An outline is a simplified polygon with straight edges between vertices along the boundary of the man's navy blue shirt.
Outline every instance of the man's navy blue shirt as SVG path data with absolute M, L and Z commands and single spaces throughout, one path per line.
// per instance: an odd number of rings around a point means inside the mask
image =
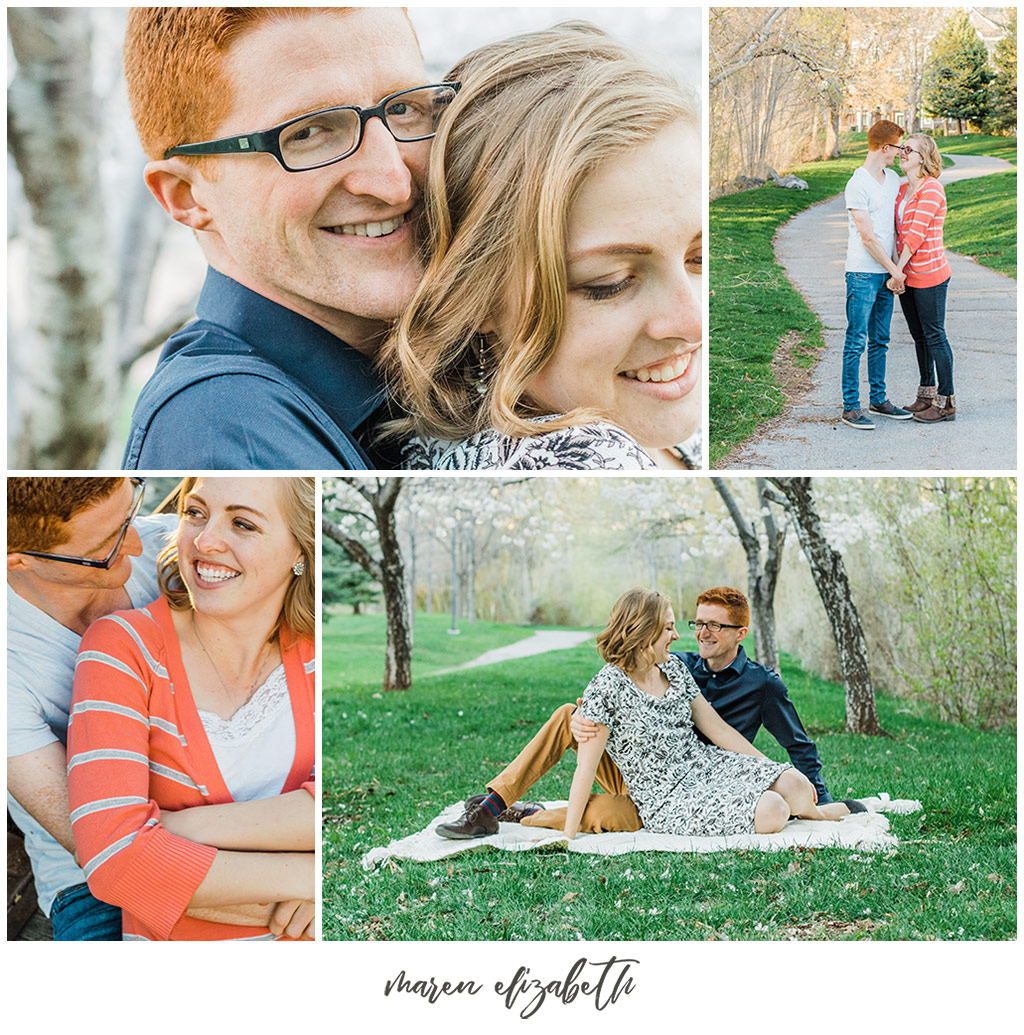
M 165 345 L 156 369 L 137 399 L 123 469 L 173 470 L 200 469 L 371 469 L 380 465 L 357 441 L 356 432 L 384 402 L 383 384 L 372 360 L 310 320 L 254 292 L 210 268 L 197 308 L 197 319 L 172 336 Z
M 808 777 L 817 791 L 819 805 L 833 801 L 821 776 L 822 765 L 814 743 L 804 729 L 784 683 L 775 672 L 749 659 L 740 645 L 735 659 L 719 672 L 712 672 L 697 652 L 675 652 L 687 666 L 704 696 L 726 722 L 752 743 L 762 724 L 787 752 L 793 765 Z

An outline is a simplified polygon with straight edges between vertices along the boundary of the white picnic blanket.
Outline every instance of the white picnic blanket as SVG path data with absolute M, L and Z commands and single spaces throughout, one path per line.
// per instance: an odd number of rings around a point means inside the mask
M 554 845 L 564 846 L 568 851 L 593 854 L 616 855 L 634 851 L 655 851 L 703 853 L 739 849 L 774 851 L 790 847 L 827 846 L 876 851 L 898 844 L 884 812 L 909 813 L 921 810 L 921 802 L 914 800 L 892 800 L 887 793 L 880 794 L 860 799 L 870 811 L 848 815 L 838 822 L 792 820 L 779 833 L 700 837 L 654 833 L 644 830 L 628 833 L 581 834 L 571 841 L 558 831 L 512 823 L 500 823 L 498 833 L 481 838 L 466 840 L 448 840 L 434 833 L 436 825 L 457 819 L 464 807 L 461 802 L 449 806 L 418 832 L 367 852 L 362 857 L 362 867 L 367 870 L 390 858 L 418 861 L 433 861 L 471 850 L 487 849 L 523 851 Z M 544 803 L 549 808 L 565 807 L 565 800 Z

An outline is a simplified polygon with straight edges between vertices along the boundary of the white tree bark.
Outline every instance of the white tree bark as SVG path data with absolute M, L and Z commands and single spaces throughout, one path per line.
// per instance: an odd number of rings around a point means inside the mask
M 107 332 L 110 285 L 99 169 L 100 123 L 92 83 L 90 14 L 88 8 L 8 8 L 8 29 L 18 68 L 8 90 L 8 145 L 19 170 L 33 220 L 29 232 L 28 307 L 34 318 L 30 340 L 10 343 L 8 375 L 20 386 L 14 414 L 9 415 L 9 454 L 11 467 L 47 469 L 94 467 L 108 439 L 119 397 L 119 371 L 111 335 Z

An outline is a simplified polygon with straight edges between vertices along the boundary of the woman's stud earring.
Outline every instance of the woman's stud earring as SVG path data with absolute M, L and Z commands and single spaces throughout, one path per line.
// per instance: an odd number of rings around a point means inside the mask
M 302 576 L 305 572 L 305 563 L 301 558 L 293 565 L 292 569 L 294 576 Z

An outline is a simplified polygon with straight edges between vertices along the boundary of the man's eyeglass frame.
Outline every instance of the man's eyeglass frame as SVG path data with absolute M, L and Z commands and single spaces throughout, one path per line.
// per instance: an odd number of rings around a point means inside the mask
M 744 628 L 744 626 L 715 622 L 707 622 L 694 620 L 690 620 L 687 624 L 691 630 L 695 630 L 706 627 L 712 632 L 718 632 L 722 629 L 733 629 Z
M 26 550 L 16 551 L 20 554 L 40 559 L 67 563 L 99 569 L 109 569 L 116 559 L 129 529 L 138 515 L 144 497 L 146 478 L 133 477 L 128 480 L 133 489 L 133 500 L 128 516 L 121 527 L 112 549 L 103 560 Z
M 266 130 L 202 142 L 178 145 L 165 151 L 164 160 L 176 156 L 194 156 L 222 154 L 270 153 L 286 172 L 300 172 L 327 167 L 350 157 L 358 151 L 363 141 L 367 122 L 378 117 L 397 142 L 408 143 L 431 139 L 436 135 L 436 131 L 423 135 L 405 138 L 398 136 L 387 121 L 386 106 L 403 95 L 426 89 L 447 87 L 458 93 L 462 84 L 457 81 L 429 84 L 410 88 L 388 95 L 376 105 L 366 108 L 355 105 L 341 105 L 304 114 Z M 295 168 L 287 164 L 280 146 L 280 134 L 291 126 L 316 116 L 348 109 L 357 113 L 360 121 L 358 137 L 354 146 L 344 154 L 314 165 Z

